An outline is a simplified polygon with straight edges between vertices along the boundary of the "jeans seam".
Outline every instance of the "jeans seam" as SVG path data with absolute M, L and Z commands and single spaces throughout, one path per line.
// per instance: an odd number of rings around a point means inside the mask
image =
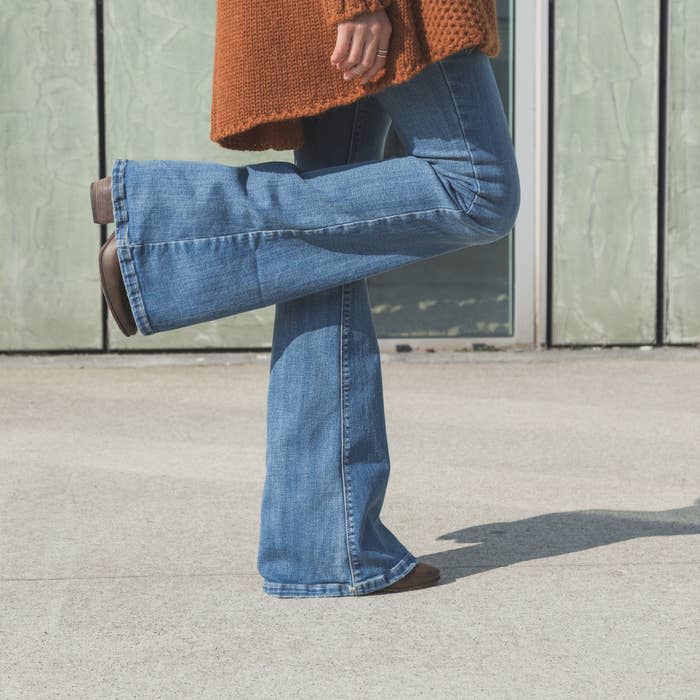
M 350 142 L 348 146 L 348 150 L 346 159 L 346 163 L 350 163 L 353 161 L 356 150 L 357 141 L 360 130 L 359 127 L 361 121 L 360 117 L 361 105 L 362 100 L 358 99 L 355 103 L 355 107 L 353 115 L 353 119 L 351 131 Z
M 351 591 L 355 592 L 356 580 L 356 571 L 359 567 L 353 545 L 354 531 L 354 525 L 351 482 L 347 471 L 349 454 L 348 450 L 349 422 L 349 394 L 350 382 L 348 357 L 349 343 L 350 304 L 352 291 L 347 285 L 343 284 L 340 291 L 340 392 L 341 434 L 340 438 L 341 450 L 341 476 L 343 493 L 346 545 L 351 582 Z M 359 137 L 362 118 L 362 99 L 358 99 L 355 104 L 350 141 L 347 154 L 346 163 L 354 162 Z
M 258 255 L 258 246 L 259 240 L 256 236 L 254 243 L 253 259 L 255 270 L 255 277 L 257 285 L 259 298 L 263 306 L 267 306 L 266 300 L 263 294 L 261 281 L 259 272 Z
M 472 149 L 467 139 L 462 119 L 451 84 L 450 83 L 444 65 L 439 60 L 437 64 L 441 72 L 452 101 L 457 119 L 460 127 L 465 147 L 468 153 L 473 172 L 476 185 L 476 190 L 471 202 L 465 212 L 465 214 L 469 214 L 474 206 L 477 199 L 481 192 L 481 184 L 478 175 Z
M 347 469 L 348 463 L 349 402 L 348 398 L 349 392 L 348 343 L 349 333 L 349 307 L 350 291 L 347 285 L 342 285 L 340 297 L 340 309 L 341 313 L 340 326 L 340 399 L 341 421 L 341 472 L 343 491 L 346 543 L 352 590 L 355 588 L 355 567 L 359 568 L 355 559 L 353 543 L 354 529 L 352 507 L 352 491 Z
M 387 221 L 391 219 L 407 216 L 440 212 L 447 212 L 463 214 L 463 209 L 459 208 L 438 207 L 432 209 L 408 211 L 381 217 L 376 217 L 371 219 L 357 220 L 322 227 L 307 229 L 302 228 L 294 229 L 276 229 L 249 231 L 211 236 L 205 236 L 182 239 L 176 239 L 161 241 L 129 243 L 131 247 L 140 247 L 194 242 L 199 241 L 213 240 L 221 238 L 242 237 L 252 235 L 281 234 L 279 233 L 321 234 L 331 229 L 357 225 L 365 225 L 380 221 Z

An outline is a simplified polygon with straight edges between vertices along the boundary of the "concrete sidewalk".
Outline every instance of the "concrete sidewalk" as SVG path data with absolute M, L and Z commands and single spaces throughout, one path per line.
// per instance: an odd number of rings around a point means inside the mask
M 421 591 L 358 598 L 280 599 L 263 594 L 256 568 L 259 511 L 264 473 L 266 388 L 269 356 L 250 354 L 0 356 L 0 577 L 0 696 L 4 698 L 414 698 L 700 698 L 700 349 L 599 350 L 383 355 L 383 372 L 392 470 L 382 518 L 417 557 L 442 569 L 441 585 Z

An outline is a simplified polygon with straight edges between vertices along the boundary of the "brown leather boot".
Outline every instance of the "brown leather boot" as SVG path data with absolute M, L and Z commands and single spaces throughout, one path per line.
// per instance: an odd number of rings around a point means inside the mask
M 105 224 L 114 222 L 114 216 L 111 192 L 111 176 L 92 182 L 90 188 L 90 196 L 92 209 L 93 221 L 98 224 Z
M 436 584 L 440 577 L 440 572 L 438 568 L 425 563 L 419 563 L 411 571 L 408 575 L 400 579 L 389 586 L 372 592 L 368 595 L 374 594 L 398 592 L 428 587 Z
M 127 336 L 134 335 L 138 330 L 132 313 L 118 260 L 115 233 L 113 232 L 107 239 L 105 243 L 100 249 L 98 259 L 103 294 L 109 309 L 120 330 Z

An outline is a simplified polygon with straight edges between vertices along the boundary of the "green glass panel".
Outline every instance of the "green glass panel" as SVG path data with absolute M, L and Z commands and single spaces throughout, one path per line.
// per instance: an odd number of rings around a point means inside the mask
M 555 4 L 555 81 L 553 213 L 553 263 L 552 326 L 554 344 L 651 343 L 655 338 L 657 215 L 659 13 L 659 0 L 558 0 Z
M 700 45 L 697 40 L 700 33 L 700 3 L 695 0 L 672 0 L 670 4 L 670 64 L 668 134 L 668 192 L 666 248 L 666 317 L 665 340 L 670 343 L 700 343 L 700 236 L 698 232 L 700 217 Z
M 80 0 L 45 2 L 22 0 L 3 0 L 0 39 L 2 58 L 0 62 L 0 350 L 93 349 L 101 347 L 101 300 L 97 264 L 100 231 L 91 221 L 88 184 L 98 175 L 97 105 L 95 67 L 96 53 L 93 3 Z

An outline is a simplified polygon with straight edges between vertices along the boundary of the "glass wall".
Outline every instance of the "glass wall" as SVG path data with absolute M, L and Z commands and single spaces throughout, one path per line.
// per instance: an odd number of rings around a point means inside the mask
M 513 233 L 495 243 L 474 247 L 405 266 L 397 270 L 371 277 L 368 281 L 371 303 L 377 335 L 384 338 L 451 337 L 508 337 L 513 333 Z M 511 128 L 513 124 L 513 52 L 514 0 L 498 0 L 499 25 L 502 50 L 492 63 Z M 387 144 L 386 157 L 405 155 L 401 145 L 392 129 Z

